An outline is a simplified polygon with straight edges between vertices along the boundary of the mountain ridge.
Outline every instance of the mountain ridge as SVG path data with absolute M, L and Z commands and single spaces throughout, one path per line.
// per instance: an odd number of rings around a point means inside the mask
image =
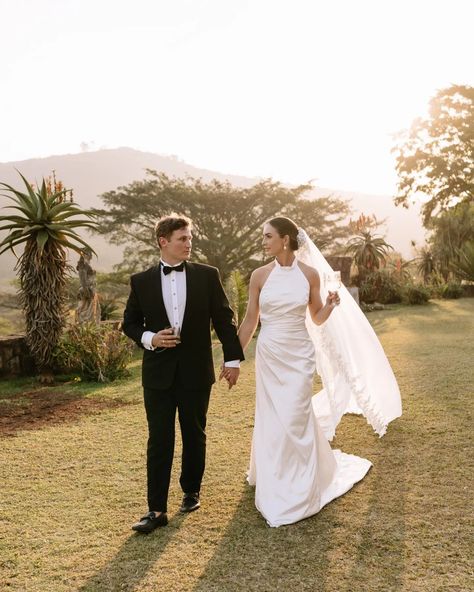
M 177 177 L 190 176 L 209 181 L 215 178 L 222 181 L 226 180 L 237 186 L 248 187 L 262 180 L 261 178 L 232 174 L 227 174 L 196 167 L 172 155 L 162 155 L 126 147 L 86 151 L 74 154 L 54 155 L 4 163 L 0 163 L 0 181 L 20 188 L 22 183 L 16 168 L 28 179 L 34 181 L 50 175 L 53 170 L 66 187 L 73 188 L 75 201 L 85 208 L 103 206 L 99 196 L 104 193 L 146 177 L 146 169 L 152 169 Z M 422 227 L 418 208 L 406 209 L 396 207 L 390 196 L 369 194 L 319 187 L 315 187 L 310 196 L 317 197 L 333 195 L 350 201 L 354 213 L 352 217 L 356 218 L 360 213 L 376 215 L 377 219 L 387 219 L 386 240 L 407 259 L 411 255 L 410 240 L 423 241 L 424 231 Z M 108 243 L 105 238 L 94 236 L 88 238 L 100 256 L 96 261 L 95 267 L 100 271 L 110 271 L 113 265 L 121 260 L 122 248 Z M 15 274 L 13 268 L 16 260 L 13 255 L 4 253 L 0 258 L 0 276 L 3 280 L 13 278 Z M 0 207 L 7 205 L 9 200 L 0 195 Z

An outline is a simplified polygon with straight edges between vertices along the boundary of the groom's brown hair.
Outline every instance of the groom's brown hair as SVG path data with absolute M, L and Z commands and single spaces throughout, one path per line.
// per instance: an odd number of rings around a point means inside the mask
M 156 241 L 160 247 L 159 238 L 162 237 L 169 240 L 173 232 L 182 228 L 191 227 L 192 229 L 192 220 L 186 216 L 173 213 L 162 217 L 155 223 L 155 231 Z

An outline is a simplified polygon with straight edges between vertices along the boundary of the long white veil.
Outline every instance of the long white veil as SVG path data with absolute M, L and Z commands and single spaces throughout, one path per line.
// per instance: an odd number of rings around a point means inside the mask
M 319 423 L 329 441 L 334 437 L 336 428 L 344 413 L 357 413 L 362 414 L 380 437 L 385 433 L 389 422 L 402 414 L 400 391 L 394 375 L 380 342 L 363 312 L 345 287 L 339 289 L 340 303 L 326 322 L 319 326 L 313 324 L 308 311 L 306 322 L 307 328 L 315 345 L 317 370 L 322 380 L 324 389 L 312 397 L 313 406 Z M 323 282 L 324 274 L 333 271 L 329 264 L 304 230 L 300 229 L 298 235 L 299 249 L 295 252 L 297 259 L 316 269 L 321 276 L 321 298 L 325 303 L 328 292 Z

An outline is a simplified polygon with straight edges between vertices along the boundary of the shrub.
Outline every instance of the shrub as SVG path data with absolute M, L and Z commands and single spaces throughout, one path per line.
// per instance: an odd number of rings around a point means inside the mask
M 428 277 L 425 285 L 429 290 L 432 298 L 442 298 L 442 293 L 443 287 L 446 282 L 442 275 L 437 271 L 433 271 Z
M 226 293 L 228 296 L 230 304 L 234 312 L 235 321 L 239 327 L 245 315 L 248 298 L 248 288 L 245 280 L 239 270 L 235 270 L 230 275 L 226 283 Z
M 454 282 L 448 282 L 441 287 L 441 297 L 445 299 L 455 299 L 459 298 L 464 295 L 463 288 L 460 283 Z
M 54 355 L 57 366 L 66 371 L 77 372 L 86 380 L 101 382 L 111 381 L 129 375 L 126 366 L 131 360 L 133 349 L 133 343 L 116 329 L 106 325 L 97 325 L 92 323 L 72 325 L 64 332 L 56 349 Z
M 403 303 L 408 304 L 415 305 L 427 303 L 430 297 L 430 290 L 425 286 L 421 284 L 407 284 L 403 290 Z
M 398 279 L 394 277 L 391 273 L 386 270 L 378 270 L 368 275 L 362 283 L 359 289 L 359 296 L 361 301 L 368 303 L 379 302 L 383 304 L 388 304 L 401 302 L 402 298 L 402 289 Z
M 367 304 L 371 304 L 375 302 L 377 297 L 377 291 L 376 287 L 373 282 L 367 278 L 359 285 L 359 297 L 360 301 Z
M 120 317 L 119 312 L 118 314 L 119 305 L 115 299 L 99 295 L 100 311 L 101 316 L 100 320 L 103 321 L 116 319 Z

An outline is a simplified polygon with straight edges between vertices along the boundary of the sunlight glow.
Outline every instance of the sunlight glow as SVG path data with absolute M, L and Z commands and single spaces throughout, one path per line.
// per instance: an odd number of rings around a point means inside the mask
M 319 186 L 375 193 L 393 193 L 396 180 L 392 158 L 393 134 L 426 112 L 428 100 L 438 89 L 454 83 L 467 84 L 472 74 L 470 40 L 473 5 L 470 0 L 451 0 L 448 11 L 445 2 L 420 0 L 416 2 L 361 0 L 311 1 L 175 0 L 100 1 L 62 2 L 56 0 L 0 2 L 4 30 L 0 43 L 3 60 L 0 69 L 3 90 L 0 100 L 1 123 L 0 162 L 78 151 L 84 142 L 100 147 L 126 146 L 163 154 L 174 154 L 194 165 L 222 172 L 300 183 L 316 177 Z

